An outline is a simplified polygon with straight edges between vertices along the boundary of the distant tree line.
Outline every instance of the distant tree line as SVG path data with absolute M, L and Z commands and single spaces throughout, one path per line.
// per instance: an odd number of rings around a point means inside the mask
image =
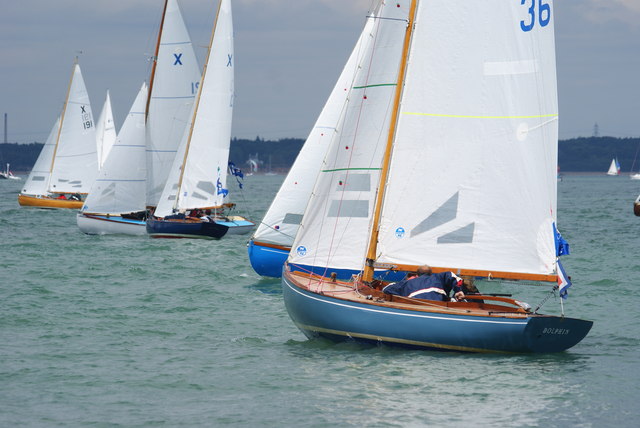
M 559 141 L 558 162 L 562 172 L 606 172 L 612 159 L 617 156 L 623 172 L 630 172 L 633 164 L 634 171 L 640 171 L 640 158 L 636 159 L 636 155 L 640 147 L 640 138 L 586 137 Z M 260 170 L 264 172 L 270 168 L 274 171 L 285 171 L 290 168 L 304 143 L 304 139 L 288 138 L 276 140 L 267 140 L 257 137 L 253 140 L 232 138 L 230 152 L 230 159 L 239 167 L 244 170 L 248 169 L 248 160 L 253 159 L 260 163 Z M 2 170 L 7 162 L 11 164 L 11 169 L 15 172 L 29 172 L 42 148 L 42 143 L 21 144 L 3 143 L 0 146 L 0 165 Z
M 10 163 L 12 172 L 27 172 L 31 170 L 43 146 L 42 143 L 35 142 L 28 144 L 0 143 L 0 169 L 4 170 L 6 163 Z
M 640 147 L 640 138 L 589 137 L 585 138 L 578 138 L 559 141 L 558 163 L 562 172 L 606 172 L 613 158 L 617 157 L 621 167 L 622 172 L 630 172 L 632 167 L 636 173 L 640 168 L 640 157 L 636 159 L 637 154 Z

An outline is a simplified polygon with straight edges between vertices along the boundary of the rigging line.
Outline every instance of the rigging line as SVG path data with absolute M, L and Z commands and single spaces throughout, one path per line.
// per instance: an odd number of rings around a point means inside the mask
M 278 229 L 275 229 L 275 227 L 268 224 L 263 221 L 260 221 L 260 224 L 282 235 L 292 239 L 295 239 L 295 237 L 285 233 Z
M 555 296 L 555 293 L 559 288 L 560 287 L 556 284 L 552 289 L 548 295 L 541 301 L 533 312 L 535 314 L 548 300 L 551 296 Z
M 384 17 L 373 15 L 367 15 L 367 18 L 381 20 L 395 21 L 399 22 L 408 23 L 408 20 L 406 19 L 398 18 Z
M 443 114 L 431 113 L 409 112 L 401 112 L 405 115 L 422 116 L 432 117 L 451 118 L 478 119 L 521 119 L 544 118 L 550 117 L 554 118 L 547 122 L 541 124 L 543 125 L 559 118 L 557 113 L 538 115 L 527 115 L 505 116 L 493 116 L 471 115 L 463 115 Z
M 351 89 L 364 89 L 374 87 L 394 87 L 398 85 L 395 83 L 385 83 L 383 84 L 373 84 L 361 86 L 355 86 Z
M 321 170 L 321 172 L 328 172 L 349 171 L 378 171 L 382 169 L 380 168 L 374 168 L 372 167 L 368 168 L 364 167 L 360 168 L 355 168 L 357 167 L 352 168 L 346 167 L 348 168 L 341 168 L 333 169 Z
M 330 233 L 330 238 L 323 275 L 324 277 L 329 270 L 329 265 L 337 250 L 334 246 L 340 220 L 340 216 L 345 195 L 342 191 L 338 204 L 335 222 L 333 224 L 333 229 Z M 364 108 L 363 98 L 360 98 L 358 103 L 355 107 L 357 108 L 357 113 L 354 130 L 354 134 L 350 141 L 351 150 L 347 160 L 347 165 L 351 165 L 360 132 L 361 121 Z M 380 30 L 380 21 L 376 27 L 375 22 L 371 32 L 373 39 L 368 45 L 367 52 L 371 52 L 363 82 L 368 83 L 371 76 L 371 72 L 372 66 L 376 52 Z M 317 240 L 316 245 L 318 244 L 321 238 L 324 227 L 324 221 L 320 229 Z M 347 173 L 345 177 L 345 183 L 349 178 L 349 169 L 347 169 Z M 339 156 L 337 149 L 335 157 Z M 328 204 L 325 209 L 330 209 Z M 314 254 L 314 265 L 316 258 Z M 366 98 L 366 90 L 364 95 Z M 354 82 L 356 77 L 354 76 Z

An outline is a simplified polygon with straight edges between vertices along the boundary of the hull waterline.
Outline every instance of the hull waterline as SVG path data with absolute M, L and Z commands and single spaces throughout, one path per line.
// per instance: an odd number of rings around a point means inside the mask
M 83 233 L 91 235 L 109 235 L 113 234 L 130 235 L 134 235 L 139 236 L 147 234 L 146 227 L 146 222 L 143 220 L 137 220 L 124 218 L 118 215 L 93 214 L 89 213 L 77 213 L 77 224 L 79 228 Z
M 449 351 L 513 353 L 536 353 L 559 352 L 570 348 L 582 340 L 590 330 L 593 322 L 576 319 L 528 314 L 509 316 L 489 313 L 468 315 L 461 311 L 446 311 L 414 310 L 368 300 L 364 297 L 358 301 L 343 299 L 310 291 L 297 285 L 290 274 L 285 272 L 282 282 L 285 305 L 296 326 L 309 338 L 322 337 L 337 342 L 351 340 L 368 343 L 382 343 L 393 346 Z

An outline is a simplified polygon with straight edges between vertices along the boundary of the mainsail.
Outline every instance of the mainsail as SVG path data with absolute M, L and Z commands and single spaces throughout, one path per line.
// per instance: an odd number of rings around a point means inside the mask
M 147 119 L 147 164 L 148 171 L 147 194 L 147 205 L 155 207 L 158 202 L 186 125 L 187 125 L 195 96 L 197 92 L 200 79 L 200 73 L 195 53 L 176 0 L 166 0 L 165 11 L 161 28 L 153 76 L 150 83 Z
M 231 8 L 228 0 L 222 0 L 212 35 L 208 56 L 189 126 L 185 130 L 175 159 L 155 213 L 155 217 L 163 217 L 182 209 L 221 207 L 227 194 L 226 185 L 234 94 L 234 71 L 233 30 Z
M 110 98 L 109 90 L 107 92 L 105 102 L 97 122 L 96 125 L 96 142 L 99 168 L 102 168 L 109 154 L 111 149 L 115 143 L 117 136 Z
M 389 175 L 387 182 L 376 260 L 384 264 L 432 265 L 447 268 L 484 271 L 497 277 L 499 272 L 515 273 L 519 279 L 531 274 L 533 279 L 557 272 L 553 225 L 556 220 L 558 114 L 555 63 L 554 30 L 549 15 L 543 10 L 537 31 L 526 31 L 531 18 L 519 2 L 492 2 L 490 8 L 483 2 L 465 3 L 465 14 L 460 14 L 445 0 L 419 2 L 408 71 L 402 95 Z M 494 23 L 477 34 L 477 20 Z M 450 46 L 464 46 L 464 55 Z
M 47 189 L 48 193 L 88 193 L 98 171 L 95 137 L 95 131 L 89 98 L 78 62 L 74 63 L 72 76 L 65 104 L 61 118 L 61 123 L 56 140 L 53 159 L 51 163 L 49 181 Z
M 325 156 L 327 149 L 337 130 L 337 124 L 346 106 L 347 100 L 354 82 L 355 75 L 361 65 L 368 44 L 372 39 L 372 30 L 375 22 L 373 15 L 368 17 L 364 28 L 328 99 L 287 176 L 255 233 L 253 240 L 286 246 L 291 246 L 298 229 L 304 211 Z
M 116 214 L 143 211 L 145 207 L 146 186 L 145 125 L 144 109 L 146 104 L 148 90 L 146 84 L 143 84 L 120 131 L 114 144 L 84 204 L 82 211 L 86 212 Z
M 293 244 L 289 260 L 294 263 L 312 266 L 360 270 L 367 250 L 366 239 L 372 214 L 381 162 L 387 138 L 401 55 L 396 46 L 401 45 L 405 34 L 408 10 L 405 6 L 382 2 L 373 17 L 374 21 L 370 35 L 371 39 L 365 48 L 360 68 L 356 74 L 347 105 L 340 119 L 305 213 L 301 227 Z

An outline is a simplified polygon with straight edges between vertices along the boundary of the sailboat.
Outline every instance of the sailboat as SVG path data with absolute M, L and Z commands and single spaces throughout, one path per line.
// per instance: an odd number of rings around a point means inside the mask
M 105 102 L 100 115 L 96 124 L 96 142 L 99 168 L 102 168 L 109 154 L 111 149 L 115 143 L 117 137 L 111 104 L 109 91 L 107 91 Z
M 14 175 L 10 169 L 10 164 L 8 163 L 7 162 L 5 172 L 0 171 L 0 179 L 6 179 L 21 180 L 21 178 L 17 176 Z
M 380 0 L 377 7 L 371 45 L 350 94 L 352 101 L 340 122 L 284 268 L 282 282 L 285 307 L 296 326 L 308 337 L 324 337 L 335 341 L 352 340 L 398 346 L 451 351 L 520 353 L 564 351 L 583 340 L 593 322 L 563 316 L 543 315 L 529 305 L 506 296 L 467 294 L 463 301 L 434 301 L 383 293 L 385 272 L 415 273 L 420 265 L 429 264 L 434 272 L 450 272 L 481 287 L 482 279 L 549 283 L 550 293 L 566 294 L 569 281 L 557 258 L 563 248 L 556 229 L 558 112 L 554 49 L 553 6 L 552 0 L 533 7 L 515 2 L 492 2 L 490 8 L 483 2 L 452 2 L 448 0 Z
M 180 142 L 188 123 L 194 100 L 197 93 L 200 80 L 200 72 L 195 53 L 178 4 L 177 0 L 166 0 L 163 11 L 149 87 L 149 96 L 146 108 L 147 180 L 147 207 L 153 209 L 157 206 Z
M 55 134 L 50 136 L 42 150 L 18 198 L 19 205 L 43 208 L 65 208 L 78 209 L 82 207 L 83 201 L 98 172 L 95 130 L 89 99 L 79 65 L 76 58 L 73 68 L 64 106 L 58 124 L 54 126 Z
M 370 36 L 374 21 L 370 16 L 346 64 L 308 137 L 284 181 L 248 245 L 249 258 L 252 267 L 259 275 L 271 277 L 281 277 L 282 268 L 287 258 L 318 174 L 322 166 L 324 157 L 335 132 L 339 120 L 347 101 L 349 90 L 353 85 L 354 76 L 362 60 L 362 55 L 366 50 L 364 46 L 372 40 Z
M 89 193 L 81 210 L 77 215 L 77 223 L 80 230 L 85 233 L 98 235 L 111 234 L 146 235 L 146 184 L 145 107 L 148 93 L 147 86 L 143 84 L 119 133 Z
M 620 173 L 620 165 L 617 159 L 618 158 L 613 158 L 611 162 L 610 166 L 607 172 L 607 175 L 612 176 L 618 176 Z
M 165 186 L 153 216 L 147 220 L 147 231 L 153 238 L 196 238 L 211 239 L 220 238 L 228 233 L 248 233 L 255 224 L 240 216 L 232 216 L 227 213 L 233 209 L 233 204 L 225 202 L 229 192 L 226 186 L 234 92 L 233 26 L 230 0 L 220 0 L 213 29 L 207 58 L 189 126 L 185 132 Z

